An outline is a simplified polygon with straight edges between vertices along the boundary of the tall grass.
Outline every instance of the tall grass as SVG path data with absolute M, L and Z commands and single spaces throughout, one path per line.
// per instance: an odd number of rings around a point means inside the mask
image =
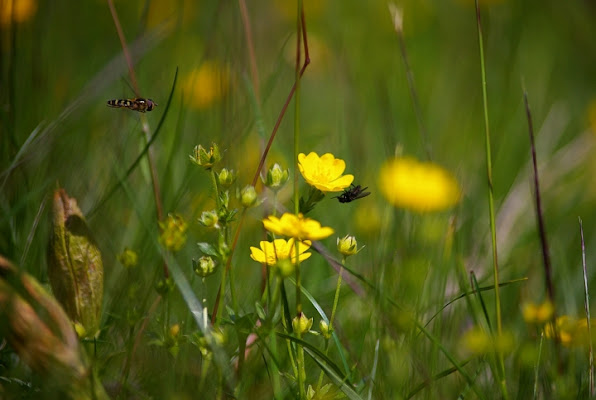
M 594 9 L 584 3 L 481 1 L 425 2 L 407 1 L 394 5 L 350 1 L 246 2 L 109 2 L 83 5 L 38 3 L 29 16 L 1 11 L 1 93 L 0 254 L 47 287 L 47 249 L 51 231 L 52 191 L 59 186 L 76 198 L 103 258 L 105 287 L 100 331 L 96 336 L 79 339 L 92 390 L 99 381 L 110 398 L 298 398 L 302 399 L 349 398 L 586 398 L 594 391 L 590 291 L 593 286 L 594 202 L 592 163 L 594 120 Z M 37 369 L 12 338 L 15 320 L 6 304 L 16 282 L 2 269 L 0 292 L 1 315 L 0 398 L 59 398 L 73 382 Z M 298 154 L 312 151 L 345 160 L 347 174 L 373 194 L 345 204 L 336 200 L 341 191 L 322 193 L 313 189 L 298 166 Z M 289 236 L 264 227 L 263 220 L 288 213 L 305 215 L 335 232 L 310 244 L 310 257 L 296 264 L 278 259 Z M 433 209 L 421 194 L 439 191 L 435 172 L 456 182 L 460 195 L 455 203 Z M 106 107 L 106 99 L 150 97 L 160 105 L 148 113 Z M 390 163 L 408 162 L 418 180 L 403 188 L 397 178 L 388 186 L 382 175 Z M 256 261 L 251 247 L 278 254 L 276 266 Z M 288 182 L 277 189 L 266 177 L 285 170 Z M 296 240 L 285 256 L 298 256 L 303 249 Z M 137 254 L 136 263 L 124 257 L 126 248 Z M 89 398 L 101 398 L 101 391 L 89 390 Z M 391 198 L 405 192 L 409 200 Z

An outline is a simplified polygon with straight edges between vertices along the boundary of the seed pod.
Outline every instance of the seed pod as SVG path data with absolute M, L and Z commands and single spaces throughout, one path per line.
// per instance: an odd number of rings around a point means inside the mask
M 107 395 L 94 374 L 91 380 L 90 370 L 85 366 L 85 356 L 80 347 L 78 339 L 69 318 L 56 300 L 32 277 L 25 273 L 21 273 L 7 260 L 0 256 L 0 336 L 4 337 L 24 362 L 34 371 L 40 374 L 52 386 L 61 388 L 67 398 L 84 400 L 88 399 L 107 400 Z
M 48 252 L 48 274 L 54 295 L 62 305 L 74 324 L 80 336 L 85 337 L 93 337 L 98 331 L 100 325 L 103 291 L 103 266 L 100 251 L 91 236 L 85 220 L 74 198 L 69 198 L 64 189 L 58 189 L 54 192 L 52 225 L 53 229 Z

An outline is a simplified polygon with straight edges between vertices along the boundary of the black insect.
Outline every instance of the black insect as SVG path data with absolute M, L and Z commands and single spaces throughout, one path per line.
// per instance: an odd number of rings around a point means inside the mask
M 107 106 L 115 108 L 128 108 L 128 109 L 144 113 L 147 111 L 152 111 L 157 104 L 153 100 L 149 99 L 141 98 L 135 98 L 131 99 L 115 99 L 107 101 Z
M 364 192 L 368 187 L 361 188 L 361 185 L 356 185 L 356 186 L 352 184 L 349 189 L 345 190 L 341 195 L 333 197 L 337 198 L 340 203 L 348 203 L 355 200 L 365 197 L 371 194 L 371 192 Z

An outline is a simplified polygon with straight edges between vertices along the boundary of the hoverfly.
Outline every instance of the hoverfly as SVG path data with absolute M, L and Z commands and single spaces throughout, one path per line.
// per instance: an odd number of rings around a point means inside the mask
M 347 203 L 367 196 L 371 194 L 371 192 L 364 192 L 368 187 L 362 188 L 360 184 L 356 186 L 352 184 L 349 189 L 345 190 L 341 195 L 333 197 L 337 198 L 340 203 Z
M 140 112 L 152 111 L 158 104 L 153 101 L 154 100 L 142 98 L 134 98 L 132 99 L 113 99 L 107 101 L 107 106 L 115 108 L 128 108 L 128 109 Z

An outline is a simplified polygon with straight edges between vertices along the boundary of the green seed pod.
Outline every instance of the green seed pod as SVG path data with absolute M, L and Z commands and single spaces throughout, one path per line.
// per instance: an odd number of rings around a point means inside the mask
M 53 229 L 48 252 L 48 274 L 54 295 L 62 305 L 74 324 L 77 331 L 81 337 L 94 337 L 99 330 L 101 314 L 103 291 L 103 266 L 100 251 L 91 236 L 85 220 L 79 208 L 75 199 L 69 197 L 63 189 L 58 189 L 54 192 L 52 225 Z

